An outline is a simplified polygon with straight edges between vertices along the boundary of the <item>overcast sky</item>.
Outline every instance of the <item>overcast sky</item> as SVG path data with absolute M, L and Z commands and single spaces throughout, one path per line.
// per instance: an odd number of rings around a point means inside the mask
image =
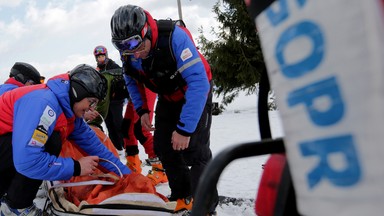
M 166 18 L 179 19 L 177 0 L 32 0 L 0 0 L 0 84 L 8 78 L 10 69 L 16 61 L 20 61 L 29 63 L 36 67 L 43 76 L 50 77 L 70 70 L 79 64 L 84 63 L 95 66 L 96 62 L 92 53 L 95 46 L 100 45 L 106 46 L 112 59 L 121 65 L 117 51 L 113 46 L 111 42 L 110 20 L 115 10 L 122 5 L 133 4 L 140 6 L 151 13 L 154 18 L 159 19 Z M 212 11 L 212 7 L 219 0 L 180 0 L 182 8 L 182 17 L 195 39 L 199 36 L 198 29 L 202 26 L 206 36 L 212 38 L 209 34 L 211 26 L 217 26 L 216 16 Z

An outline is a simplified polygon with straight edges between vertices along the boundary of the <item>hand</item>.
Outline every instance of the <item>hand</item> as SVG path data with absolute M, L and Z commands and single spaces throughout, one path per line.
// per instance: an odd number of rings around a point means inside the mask
M 142 115 L 141 118 L 141 123 L 142 127 L 148 131 L 154 131 L 155 129 L 155 128 L 151 123 L 149 116 L 149 115 L 150 114 L 146 113 Z
M 80 162 L 81 171 L 80 176 L 86 175 L 93 174 L 97 167 L 98 166 L 99 158 L 98 156 L 86 156 L 88 157 L 83 157 L 78 160 L 79 164 Z
M 86 112 L 85 112 L 83 117 L 87 122 L 90 121 L 94 120 L 97 116 L 98 118 L 99 113 L 95 110 L 89 109 L 91 110 L 89 110 Z
M 172 134 L 172 138 L 171 140 L 173 149 L 177 151 L 180 151 L 188 148 L 189 146 L 190 137 L 188 136 L 184 136 L 179 134 L 179 133 L 175 131 L 174 130 Z

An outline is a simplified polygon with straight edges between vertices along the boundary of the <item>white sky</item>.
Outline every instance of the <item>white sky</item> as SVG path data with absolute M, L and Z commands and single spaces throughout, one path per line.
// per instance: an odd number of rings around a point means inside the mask
M 117 51 L 111 43 L 110 30 L 110 20 L 115 10 L 122 5 L 133 4 L 140 6 L 151 13 L 154 18 L 159 19 L 166 18 L 179 19 L 177 0 L 57 0 L 0 0 L 0 57 L 0 84 L 8 78 L 10 69 L 16 61 L 20 61 L 29 63 L 36 67 L 43 76 L 50 77 L 70 70 L 79 64 L 84 63 L 94 66 L 96 63 L 92 53 L 95 46 L 100 45 L 106 46 L 109 52 L 109 57 L 121 65 Z M 203 27 L 206 37 L 212 38 L 209 33 L 212 26 L 217 26 L 216 16 L 212 11 L 212 7 L 218 0 L 207 0 L 203 1 L 193 0 L 180 0 L 182 8 L 182 17 L 195 39 L 199 36 L 198 28 Z

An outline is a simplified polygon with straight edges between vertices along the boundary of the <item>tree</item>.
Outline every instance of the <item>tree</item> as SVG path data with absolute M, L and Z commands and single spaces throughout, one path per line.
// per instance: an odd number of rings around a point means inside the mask
M 245 91 L 249 94 L 254 93 L 257 89 L 257 84 L 260 79 L 260 74 L 266 72 L 266 69 L 261 49 L 259 38 L 256 31 L 255 25 L 249 15 L 244 1 L 234 0 L 225 0 L 223 1 L 219 0 L 214 6 L 212 11 L 216 14 L 216 18 L 221 24 L 219 30 L 211 29 L 211 33 L 216 36 L 217 39 L 210 41 L 205 37 L 201 28 L 198 41 L 201 46 L 201 51 L 207 59 L 211 66 L 213 73 L 213 78 L 215 86 L 215 92 L 218 96 L 223 95 L 223 100 L 222 102 L 224 106 L 232 102 L 240 91 Z M 222 12 L 221 5 L 224 10 Z

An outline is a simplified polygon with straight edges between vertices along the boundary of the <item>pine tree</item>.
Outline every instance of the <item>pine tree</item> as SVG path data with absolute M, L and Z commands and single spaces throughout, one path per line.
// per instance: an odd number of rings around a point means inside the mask
M 245 91 L 249 94 L 255 93 L 257 89 L 257 84 L 260 79 L 260 73 L 266 72 L 266 69 L 259 41 L 254 22 L 249 15 L 244 1 L 232 0 L 217 1 L 212 10 L 216 14 L 216 18 L 221 25 L 216 30 L 212 27 L 211 32 L 217 39 L 210 41 L 204 36 L 203 29 L 200 29 L 200 35 L 198 40 L 201 47 L 202 52 L 209 62 L 211 66 L 213 74 L 213 78 L 215 85 L 215 94 L 224 96 L 222 102 L 224 106 L 232 102 L 240 91 Z

